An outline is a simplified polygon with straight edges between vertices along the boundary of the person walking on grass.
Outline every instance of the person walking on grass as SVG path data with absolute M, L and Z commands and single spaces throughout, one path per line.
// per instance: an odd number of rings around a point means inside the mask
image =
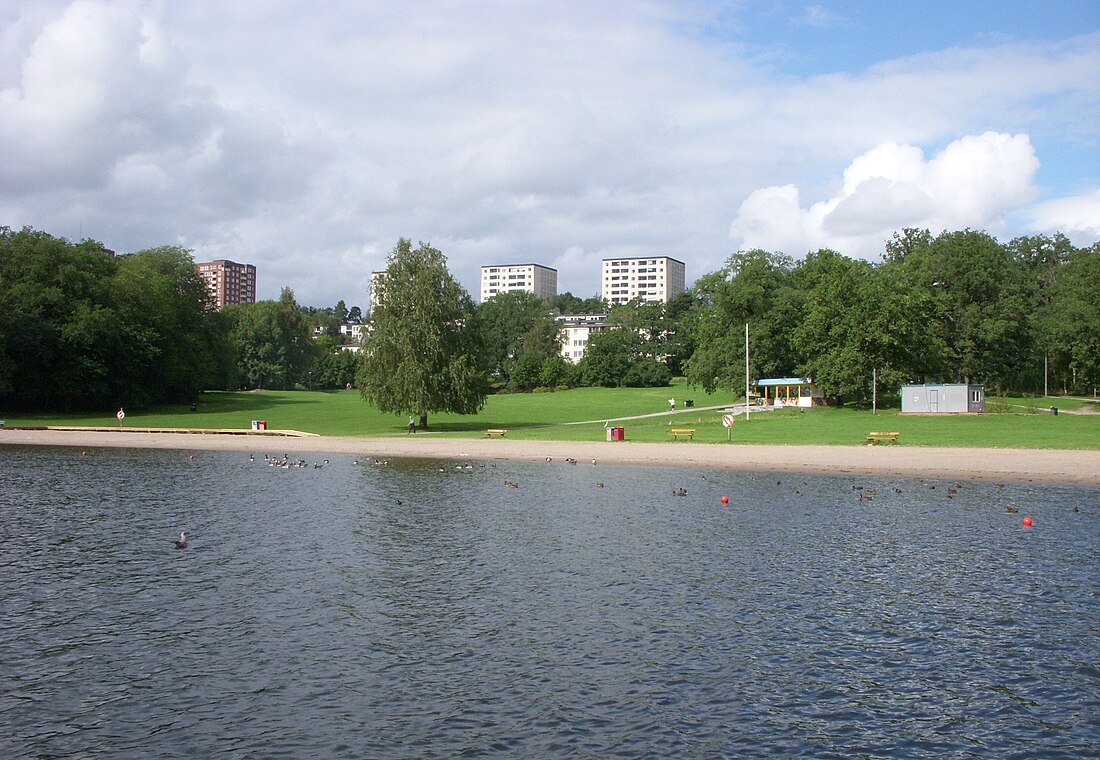
M 413 435 L 416 431 L 416 422 L 415 417 L 411 416 L 410 415 L 408 423 L 408 433 Z
M 676 403 L 674 398 L 670 398 L 668 401 L 670 409 L 670 411 L 675 411 L 676 407 Z

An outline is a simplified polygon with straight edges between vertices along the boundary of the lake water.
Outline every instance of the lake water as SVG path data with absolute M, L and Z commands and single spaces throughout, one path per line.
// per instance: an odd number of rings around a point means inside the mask
M 383 465 L 335 455 L 324 468 L 280 469 L 244 454 L 95 450 L 0 447 L 0 757 L 130 757 L 740 757 L 745 756 L 1096 757 L 1100 730 L 1100 491 L 1086 489 L 844 477 L 795 476 L 563 463 L 392 461 Z M 189 532 L 189 548 L 172 547 L 180 529 Z

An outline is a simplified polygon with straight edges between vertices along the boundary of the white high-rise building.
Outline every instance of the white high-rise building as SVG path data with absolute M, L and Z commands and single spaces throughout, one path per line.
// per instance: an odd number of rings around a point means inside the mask
M 557 294 L 557 270 L 537 264 L 513 264 L 509 265 L 481 266 L 481 277 L 480 300 L 484 302 L 499 293 L 519 291 L 530 292 L 546 300 L 553 299 Z
M 368 311 L 372 312 L 378 304 L 381 298 L 384 279 L 387 273 L 386 271 L 372 271 L 371 276 Z
M 614 306 L 636 299 L 647 302 L 667 302 L 685 290 L 685 263 L 669 257 L 634 258 L 604 259 L 602 263 L 602 298 Z

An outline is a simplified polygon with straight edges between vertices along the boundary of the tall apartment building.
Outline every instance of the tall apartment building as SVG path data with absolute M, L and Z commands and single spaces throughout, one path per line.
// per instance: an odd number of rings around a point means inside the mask
M 484 302 L 498 293 L 518 291 L 527 291 L 547 300 L 553 299 L 557 294 L 557 270 L 537 264 L 513 264 L 507 265 L 481 266 L 481 277 L 480 300 Z
M 249 264 L 241 264 L 226 260 L 216 260 L 212 262 L 195 263 L 195 268 L 206 281 L 215 302 L 216 308 L 220 309 L 227 304 L 256 303 L 256 266 Z
M 669 257 L 603 259 L 602 264 L 602 298 L 612 305 L 622 304 L 635 299 L 648 302 L 666 302 L 685 291 L 685 263 Z
M 372 271 L 371 276 L 370 289 L 368 307 L 368 312 L 373 312 L 378 305 L 381 299 L 384 281 L 387 271 L 383 270 L 381 271 Z

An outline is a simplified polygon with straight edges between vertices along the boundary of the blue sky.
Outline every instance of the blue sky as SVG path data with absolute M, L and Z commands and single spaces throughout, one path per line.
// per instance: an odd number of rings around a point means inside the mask
M 382 268 L 398 237 L 429 241 L 444 251 L 458 280 L 476 293 L 479 265 L 534 261 L 559 269 L 559 288 L 583 296 L 596 295 L 601 258 L 667 254 L 687 262 L 689 281 L 718 268 L 738 248 L 762 247 L 799 257 L 822 246 L 874 261 L 893 232 L 905 226 L 984 229 L 1001 239 L 1062 231 L 1081 246 L 1100 240 L 1100 2 L 713 2 L 678 0 L 367 3 L 337 0 L 318 7 L 286 0 L 164 2 L 160 0 L 0 0 L 0 224 L 35 227 L 71 239 L 88 236 L 122 252 L 171 243 L 194 249 L 196 259 L 228 258 L 258 265 L 260 297 L 272 298 L 289 285 L 304 304 L 364 303 L 371 270 Z

